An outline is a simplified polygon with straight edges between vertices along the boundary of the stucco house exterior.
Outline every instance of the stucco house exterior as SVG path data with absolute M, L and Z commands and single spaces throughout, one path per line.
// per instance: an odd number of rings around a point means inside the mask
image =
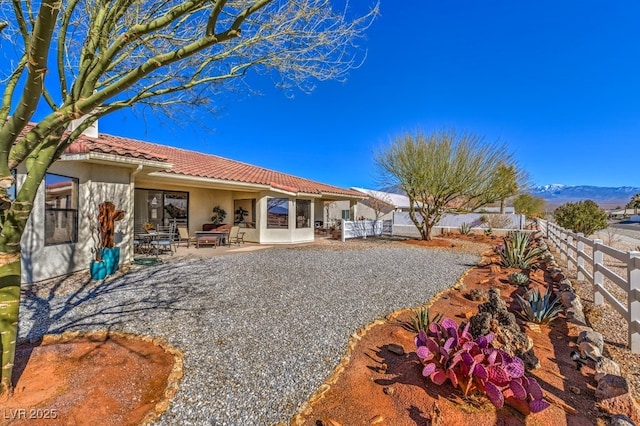
M 355 207 L 351 205 L 349 201 L 337 201 L 326 203 L 324 214 L 324 222 L 330 224 L 341 219 L 352 220 L 362 219 L 373 220 L 386 220 L 393 219 L 393 213 L 398 212 L 409 211 L 409 198 L 405 195 L 375 190 L 356 187 L 350 187 L 351 190 L 361 194 L 364 198 L 357 201 Z
M 121 263 L 133 261 L 133 233 L 146 224 L 165 225 L 172 221 L 187 224 L 190 235 L 202 229 L 202 225 L 210 222 L 213 208 L 218 205 L 227 212 L 225 223 L 239 224 L 245 228 L 244 241 L 263 244 L 300 243 L 314 241 L 314 220 L 323 216 L 324 202 L 342 201 L 352 208 L 363 195 L 359 192 L 329 185 L 213 155 L 115 136 L 99 134 L 95 125 L 78 138 L 49 170 L 36 198 L 33 210 L 22 239 L 22 282 L 33 282 L 89 268 L 94 244 L 92 228 L 96 223 L 99 204 L 104 201 L 112 201 L 118 209 L 126 211 L 125 219 L 116 223 L 116 243 L 121 249 Z M 21 184 L 25 175 L 24 167 L 16 171 L 17 186 Z

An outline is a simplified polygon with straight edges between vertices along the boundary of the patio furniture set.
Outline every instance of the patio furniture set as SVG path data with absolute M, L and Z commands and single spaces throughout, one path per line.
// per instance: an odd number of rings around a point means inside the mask
M 134 237 L 134 251 L 139 254 L 151 254 L 157 257 L 163 253 L 170 253 L 172 256 L 180 244 L 185 244 L 188 249 L 193 241 L 196 245 L 196 248 L 207 245 L 213 246 L 215 248 L 221 245 L 231 246 L 231 244 L 235 244 L 239 245 L 244 243 L 244 232 L 241 232 L 239 226 L 222 226 L 216 229 L 209 229 L 200 231 L 196 231 L 195 236 L 190 236 L 186 225 L 178 224 L 172 222 L 168 227 L 158 227 L 154 230 L 140 230 L 135 232 Z

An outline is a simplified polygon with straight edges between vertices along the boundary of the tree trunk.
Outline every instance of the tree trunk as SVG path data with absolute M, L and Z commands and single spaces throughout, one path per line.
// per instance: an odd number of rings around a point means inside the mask
M 506 204 L 504 199 L 501 199 L 500 202 L 500 214 L 505 214 L 505 204 Z
M 12 377 L 16 345 L 18 326 L 18 319 L 20 299 L 21 270 L 20 253 L 0 253 L 0 337 L 1 361 L 1 371 L 0 394 L 11 394 L 13 389 Z

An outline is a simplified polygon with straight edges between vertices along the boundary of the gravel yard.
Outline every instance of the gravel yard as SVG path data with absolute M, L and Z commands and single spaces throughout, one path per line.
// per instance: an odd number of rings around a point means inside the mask
M 86 285 L 76 291 L 50 285 L 26 292 L 21 309 L 20 336 L 31 337 L 70 330 L 115 330 L 163 337 L 185 353 L 185 375 L 175 398 L 159 424 L 267 425 L 287 421 L 329 374 L 343 355 L 349 336 L 357 329 L 398 309 L 419 306 L 440 291 L 453 285 L 464 271 L 479 259 L 475 255 L 443 250 L 411 247 L 400 244 L 368 244 L 325 247 L 278 248 L 234 255 L 182 261 L 139 269 L 99 284 Z

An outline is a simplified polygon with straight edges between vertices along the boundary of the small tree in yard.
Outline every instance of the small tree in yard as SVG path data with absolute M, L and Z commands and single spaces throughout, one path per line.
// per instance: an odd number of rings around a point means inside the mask
M 535 217 L 540 218 L 545 216 L 545 210 L 546 202 L 543 198 L 524 193 L 516 196 L 513 201 L 513 205 L 516 213 L 519 214 L 523 214 L 529 217 Z
M 558 225 L 577 233 L 582 233 L 587 236 L 592 234 L 597 231 L 608 227 L 607 215 L 605 211 L 598 206 L 593 200 L 586 200 L 575 203 L 570 202 L 560 206 L 554 212 L 554 216 Z
M 459 134 L 454 131 L 437 131 L 427 135 L 420 132 L 413 134 L 408 133 L 396 138 L 389 146 L 378 153 L 376 161 L 384 177 L 396 185 L 406 193 L 410 202 L 409 215 L 423 239 L 430 240 L 433 227 L 446 212 L 470 211 L 502 199 L 504 192 L 497 187 L 501 170 L 513 168 L 516 177 L 523 175 L 504 146 L 484 143 L 480 137 L 472 134 Z
M 338 9 L 331 0 L 191 0 L 24 0 L 0 2 L 0 34 L 4 57 L 0 71 L 0 210 L 0 328 L 1 370 L 0 393 L 10 390 L 17 331 L 21 268 L 20 242 L 38 190 L 48 169 L 80 134 L 100 117 L 140 103 L 153 108 L 206 106 L 230 88 L 230 83 L 243 77 L 251 69 L 278 74 L 281 86 L 311 89 L 313 81 L 344 78 L 347 71 L 357 64 L 356 43 L 377 13 L 377 5 L 358 17 L 347 7 Z M 12 170 L 21 165 L 26 175 L 14 198 L 9 195 L 14 182 Z M 71 120 L 86 118 L 74 131 L 67 131 Z M 39 122 L 29 126 L 36 116 Z

